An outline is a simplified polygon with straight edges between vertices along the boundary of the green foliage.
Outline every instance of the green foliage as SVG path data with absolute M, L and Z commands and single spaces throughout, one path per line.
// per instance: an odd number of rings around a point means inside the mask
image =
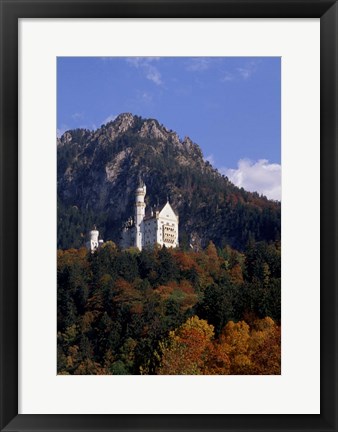
M 228 244 L 239 250 L 244 250 L 249 240 L 272 242 L 280 240 L 280 224 L 281 220 L 280 203 L 270 201 L 256 193 L 250 193 L 236 187 L 204 160 L 200 149 L 196 143 L 186 147 L 173 133 L 167 131 L 155 120 L 147 120 L 134 116 L 133 126 L 121 132 L 114 122 L 110 123 L 94 132 L 79 129 L 67 132 L 69 140 L 63 139 L 57 149 L 58 165 L 58 249 L 78 248 L 84 245 L 88 229 L 95 223 L 104 239 L 110 239 L 118 243 L 122 225 L 134 211 L 134 192 L 141 174 L 147 186 L 147 204 L 152 206 L 166 201 L 167 195 L 180 217 L 180 241 L 185 249 L 189 248 L 192 236 L 197 234 L 200 239 L 199 247 L 206 247 L 210 239 L 218 247 L 222 248 Z M 160 138 L 150 133 L 140 135 L 141 128 L 148 125 L 150 121 L 164 137 Z M 113 181 L 107 177 L 107 172 L 114 167 Z
M 229 281 L 224 281 L 220 283 L 211 285 L 205 290 L 203 299 L 198 306 L 198 313 L 201 318 L 205 318 L 208 322 L 214 326 L 216 334 L 219 335 L 222 329 L 226 323 L 234 318 L 234 312 L 233 303 L 235 300 L 234 289 Z
M 165 248 L 139 251 L 133 250 L 120 251 L 113 242 L 108 242 L 92 255 L 85 249 L 58 250 L 58 282 L 58 374 L 156 374 L 165 371 L 161 365 L 161 350 L 170 333 L 178 329 L 193 316 L 213 327 L 216 346 L 211 338 L 205 348 L 208 353 L 208 364 L 194 369 L 195 373 L 229 373 L 228 355 L 217 342 L 229 322 L 237 322 L 245 319 L 249 324 L 257 318 L 271 317 L 278 325 L 280 321 L 280 244 L 250 243 L 245 254 L 234 250 L 228 246 L 218 250 L 211 242 L 206 249 L 199 252 Z M 200 344 L 195 346 L 195 364 L 199 364 Z M 264 339 L 259 346 L 272 343 L 276 339 Z M 235 370 L 253 370 L 244 364 Z M 262 356 L 262 362 L 269 363 L 269 357 Z M 273 360 L 278 357 L 275 348 Z M 189 357 L 189 353 L 185 348 L 184 355 Z M 274 360 L 274 370 L 278 369 Z

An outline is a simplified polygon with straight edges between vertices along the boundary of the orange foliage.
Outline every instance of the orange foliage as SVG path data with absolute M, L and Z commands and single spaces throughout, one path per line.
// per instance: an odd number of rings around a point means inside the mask
M 74 373 L 76 375 L 89 375 L 93 374 L 98 375 L 106 375 L 110 373 L 103 367 L 101 367 L 99 363 L 97 363 L 90 359 L 84 359 L 79 365 L 76 369 Z
M 86 312 L 85 312 L 81 320 L 81 329 L 82 333 L 84 333 L 90 331 L 92 324 L 97 316 L 98 316 L 98 312 L 88 311 Z
M 141 315 L 143 311 L 143 304 L 140 302 L 133 304 L 131 307 L 130 311 L 132 314 Z
M 175 282 L 171 282 L 166 285 L 162 285 L 158 286 L 155 290 L 155 292 L 159 293 L 162 299 L 168 299 L 175 289 L 177 289 L 177 283 Z
M 231 366 L 230 371 L 231 374 L 256 374 L 267 375 L 281 373 L 281 362 L 280 329 L 271 318 L 267 317 L 260 320 L 258 319 L 254 321 L 251 330 L 248 324 L 243 321 L 236 323 L 230 321 L 225 327 L 220 338 L 220 343 L 223 344 L 226 350 L 229 354 Z
M 178 288 L 183 292 L 187 294 L 194 294 L 194 290 L 192 284 L 188 281 L 184 279 L 180 281 Z
M 213 345 L 214 330 L 213 326 L 195 316 L 186 321 L 180 328 L 173 332 L 170 332 L 168 340 L 161 345 L 162 356 L 161 361 L 161 365 L 157 373 L 164 375 L 176 374 L 190 375 L 199 374 L 214 374 L 227 373 L 229 366 L 229 360 L 225 351 L 217 344 Z
M 181 251 L 177 250 L 179 251 L 175 251 L 174 257 L 181 271 L 190 270 L 197 267 L 197 264 L 193 258 L 193 254 Z
M 274 322 L 271 318 L 267 317 L 261 320 L 257 320 L 254 324 L 254 330 L 253 328 L 250 344 L 250 355 L 255 361 L 254 374 L 281 374 L 281 334 L 280 327 L 276 326 Z
M 89 266 L 87 258 L 88 252 L 86 248 L 83 248 L 79 249 L 57 250 L 57 259 L 58 267 L 67 266 L 71 266 L 78 262 L 82 263 L 81 264 L 84 268 Z
M 240 265 L 241 264 L 235 264 L 234 267 L 229 270 L 230 279 L 232 283 L 237 284 L 239 285 L 243 283 L 243 276 L 242 269 Z
M 280 329 L 271 318 L 256 320 L 251 329 L 246 322 L 242 321 L 235 323 L 231 321 L 224 328 L 219 340 L 214 340 L 214 328 L 205 321 L 194 316 L 176 330 L 170 333 L 168 339 L 160 344 L 161 354 L 161 365 L 158 370 L 157 374 L 190 374 L 206 374 L 210 375 L 233 374 L 239 375 L 256 374 L 280 374 L 280 362 L 281 358 L 280 347 Z
M 205 320 L 201 320 L 195 316 L 191 318 L 176 331 L 170 332 L 168 341 L 161 346 L 162 354 L 161 364 L 158 373 L 163 375 L 178 374 L 188 375 L 201 374 L 201 369 L 204 363 L 204 358 L 211 346 L 211 339 L 214 334 L 213 326 L 209 325 Z
M 230 370 L 230 360 L 229 355 L 225 346 L 216 342 L 214 342 L 210 351 L 209 355 L 205 361 L 204 370 L 204 375 L 224 375 L 229 374 Z
M 123 279 L 119 279 L 115 282 L 114 286 L 114 290 L 118 293 L 117 294 L 114 299 L 114 301 L 119 302 L 125 302 L 129 303 L 135 301 L 140 301 L 141 299 L 141 294 L 138 290 L 134 288 L 132 284 L 127 281 Z

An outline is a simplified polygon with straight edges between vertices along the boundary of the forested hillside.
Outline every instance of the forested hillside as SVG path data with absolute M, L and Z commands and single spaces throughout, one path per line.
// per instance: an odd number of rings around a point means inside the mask
M 136 249 L 119 250 L 113 242 L 107 242 L 93 255 L 85 249 L 58 250 L 58 374 L 280 374 L 281 263 L 279 242 L 250 242 L 241 254 L 229 246 L 218 248 L 212 243 L 199 252 L 176 249 L 157 248 L 140 252 Z
M 249 241 L 261 241 L 272 242 L 280 240 L 280 203 L 271 201 L 255 193 L 250 193 L 236 187 L 205 160 L 200 148 L 187 137 L 180 139 L 175 132 L 169 130 L 154 119 L 146 119 L 130 114 L 121 114 L 114 121 L 102 126 L 95 131 L 80 129 L 65 132 L 58 141 L 57 151 L 58 165 L 58 249 L 79 248 L 83 246 L 89 229 L 96 224 L 104 240 L 111 240 L 118 244 L 123 223 L 134 213 L 134 195 L 140 176 L 147 185 L 146 204 L 152 206 L 165 203 L 168 196 L 180 219 L 179 232 L 180 243 L 183 248 L 188 248 L 190 244 L 199 248 L 205 248 L 211 239 L 218 248 L 228 245 L 243 251 Z

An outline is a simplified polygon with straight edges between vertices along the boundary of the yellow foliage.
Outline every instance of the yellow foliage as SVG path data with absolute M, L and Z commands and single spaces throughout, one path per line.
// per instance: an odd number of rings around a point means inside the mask
M 267 318 L 254 320 L 251 330 L 247 323 L 243 321 L 236 323 L 230 321 L 225 327 L 220 338 L 220 343 L 223 344 L 225 349 L 229 354 L 231 366 L 230 369 L 230 374 L 280 374 L 281 364 L 280 329 L 269 316 Z
M 208 357 L 212 349 L 212 345 L 211 341 L 214 335 L 214 328 L 205 321 L 200 319 L 196 315 L 185 322 L 184 324 L 175 331 L 170 331 L 168 340 L 162 343 L 160 347 L 162 353 L 161 366 L 158 373 L 167 375 L 172 374 L 188 375 L 203 374 L 205 361 Z
M 76 338 L 77 334 L 77 328 L 76 324 L 74 324 L 66 328 L 64 335 L 62 335 L 65 342 L 68 344 L 72 343 Z

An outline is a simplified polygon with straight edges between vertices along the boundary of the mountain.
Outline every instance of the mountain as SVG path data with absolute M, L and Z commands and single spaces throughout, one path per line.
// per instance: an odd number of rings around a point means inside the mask
M 191 244 L 199 247 L 207 245 L 211 239 L 219 248 L 227 244 L 237 249 L 242 250 L 250 239 L 269 242 L 280 240 L 280 231 L 281 205 L 255 193 L 250 193 L 236 187 L 205 160 L 199 146 L 186 136 L 182 141 L 175 132 L 166 128 L 154 119 L 146 119 L 125 112 L 95 131 L 80 129 L 65 132 L 57 141 L 58 233 L 57 247 L 62 249 L 83 247 L 89 228 L 96 224 L 104 240 L 112 240 L 118 244 L 123 223 L 134 213 L 134 194 L 140 178 L 147 184 L 146 204 L 152 206 L 166 202 L 167 196 L 180 218 L 180 242 L 183 247 L 187 247 Z

